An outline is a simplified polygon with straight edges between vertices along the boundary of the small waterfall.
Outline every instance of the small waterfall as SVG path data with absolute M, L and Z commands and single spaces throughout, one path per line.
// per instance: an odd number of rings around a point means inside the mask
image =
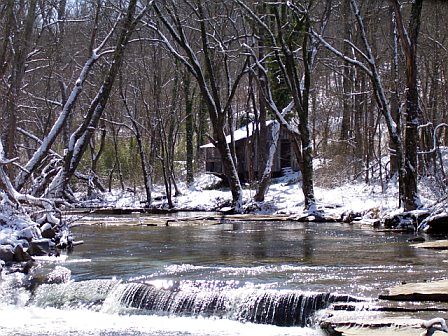
M 79 282 L 70 282 L 62 284 L 44 284 L 37 288 L 30 303 L 43 307 L 66 307 L 70 308 L 83 307 L 107 313 L 120 313 L 166 315 L 215 317 L 244 322 L 282 326 L 293 326 L 308 327 L 313 325 L 313 317 L 318 310 L 329 307 L 332 303 L 341 302 L 356 302 L 361 301 L 354 297 L 329 293 L 316 293 L 287 290 L 262 289 L 251 287 L 235 287 L 235 285 L 209 282 L 192 282 L 172 283 L 160 286 L 153 283 L 125 283 L 115 280 L 90 280 Z
M 71 282 L 60 284 L 43 284 L 36 288 L 33 296 L 32 303 L 38 306 L 45 307 L 49 306 L 54 307 L 86 307 L 92 309 L 99 309 L 114 287 L 121 283 L 117 280 L 86 280 L 88 281 L 76 282 Z
M 312 320 L 315 312 L 326 307 L 335 302 L 360 301 L 353 297 L 328 293 L 314 293 L 283 290 L 268 290 L 248 288 L 226 289 L 219 288 L 215 290 L 194 287 L 186 288 L 182 287 L 162 288 L 143 283 L 128 283 L 117 286 L 110 297 L 109 306 L 113 306 L 111 301 L 128 308 L 132 308 L 157 314 L 171 314 L 193 316 L 202 316 L 224 318 L 241 321 L 282 326 L 299 326 L 303 327 L 312 325 Z

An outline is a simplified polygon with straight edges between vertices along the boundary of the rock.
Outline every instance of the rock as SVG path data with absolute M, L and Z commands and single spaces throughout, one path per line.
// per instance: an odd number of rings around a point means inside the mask
M 427 333 L 426 328 L 422 327 L 423 320 L 407 318 L 378 318 L 376 319 L 369 319 L 368 321 L 362 320 L 353 320 L 336 323 L 322 322 L 321 325 L 322 330 L 330 336 L 348 335 L 353 336 L 418 336 L 427 335 L 440 336 L 447 334 L 441 331 L 436 331 L 433 333 Z
M 23 248 L 19 243 L 14 249 L 14 253 L 13 260 L 16 262 L 23 262 L 31 260 L 31 259 L 30 255 L 26 252 L 25 252 Z
M 425 242 L 425 238 L 420 236 L 412 238 L 411 238 L 406 241 L 410 242 Z
M 56 238 L 56 247 L 59 249 L 71 249 L 73 246 L 73 238 L 68 231 L 61 231 L 63 232 L 59 232 L 58 236 Z
M 43 238 L 45 239 L 33 240 L 31 241 L 30 246 L 28 250 L 28 253 L 32 256 L 40 256 L 49 255 L 54 244 L 53 242 L 53 245 L 50 239 Z
M 56 233 L 54 229 L 53 228 L 50 223 L 46 223 L 40 228 L 41 232 L 43 238 L 52 239 L 54 239 L 56 235 Z
M 404 229 L 408 230 L 409 232 L 413 232 L 418 226 L 429 214 L 426 210 L 415 210 L 413 211 L 405 212 L 386 217 L 383 220 L 385 228 Z
M 60 266 L 56 266 L 52 271 L 48 273 L 47 270 L 38 267 L 33 269 L 31 276 L 29 285 L 30 289 L 34 289 L 39 286 L 43 284 L 58 284 L 67 283 L 70 279 L 71 275 L 71 271 L 64 267 Z
M 56 266 L 47 276 L 47 278 L 46 283 L 51 284 L 56 284 L 65 283 L 69 281 L 71 276 L 71 271 L 67 268 L 60 266 Z
M 0 260 L 2 260 L 7 263 L 10 262 L 12 262 L 14 257 L 14 248 L 10 245 L 0 245 Z
M 441 280 L 437 281 L 420 283 L 410 283 L 397 286 L 388 289 L 388 294 L 384 294 L 379 296 L 380 299 L 388 300 L 409 301 L 427 301 L 444 302 L 448 302 L 448 280 Z
M 414 247 L 418 248 L 422 248 L 438 250 L 448 250 L 448 240 L 438 240 L 434 241 L 426 242 L 414 245 Z
M 41 235 L 40 231 L 37 227 L 33 226 L 29 226 L 19 231 L 16 235 L 18 239 L 26 239 L 29 241 L 33 239 L 36 239 L 41 237 Z
M 231 214 L 235 213 L 235 209 L 232 207 L 224 206 L 226 207 L 222 207 L 220 210 L 221 213 L 226 214 Z
M 422 230 L 427 233 L 447 233 L 448 231 L 448 215 L 445 211 L 445 213 L 438 214 L 429 216 L 424 222 L 424 225 L 422 226 Z
M 29 244 L 30 245 L 28 240 L 24 239 L 20 239 L 16 241 L 16 244 L 20 244 L 23 248 L 24 249 L 25 249 L 29 248 Z

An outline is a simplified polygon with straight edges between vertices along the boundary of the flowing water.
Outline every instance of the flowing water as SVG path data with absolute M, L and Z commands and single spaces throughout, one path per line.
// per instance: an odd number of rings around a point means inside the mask
M 415 248 L 407 241 L 412 235 L 384 233 L 345 224 L 281 222 L 277 223 L 248 222 L 206 226 L 158 227 L 84 226 L 74 228 L 73 232 L 77 240 L 84 240 L 85 244 L 79 246 L 59 265 L 70 269 L 72 282 L 65 284 L 41 285 L 31 293 L 17 284 L 24 280 L 19 275 L 3 280 L 0 290 L 0 335 L 205 335 L 321 335 L 314 325 L 316 313 L 336 302 L 367 300 L 377 297 L 385 288 L 403 282 L 420 281 L 443 278 L 447 267 L 445 254 Z

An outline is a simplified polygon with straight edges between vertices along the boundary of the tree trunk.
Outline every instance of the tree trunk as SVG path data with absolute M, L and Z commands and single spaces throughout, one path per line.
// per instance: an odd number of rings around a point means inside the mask
M 352 106 L 351 102 L 352 98 L 352 91 L 351 64 L 346 61 L 343 65 L 343 86 L 342 109 L 343 110 L 341 128 L 340 139 L 342 142 L 342 147 L 345 151 L 349 147 L 347 142 L 350 137 Z M 351 33 L 350 18 L 350 0 L 343 0 L 342 5 L 342 11 L 344 26 L 344 32 L 343 32 L 345 40 L 350 40 Z M 343 42 L 343 54 L 349 54 L 351 49 L 347 43 Z
M 391 94 L 390 104 L 392 118 L 397 126 L 397 132 L 401 132 L 400 127 L 401 123 L 400 116 L 399 95 L 398 91 L 399 73 L 398 48 L 398 32 L 397 30 L 395 13 L 392 12 L 391 25 L 391 34 L 393 42 L 393 46 L 391 64 L 391 87 L 392 85 Z M 390 170 L 389 177 L 392 178 L 398 174 L 399 162 L 398 162 L 396 153 L 397 149 L 393 141 L 389 138 L 390 158 Z
M 404 146 L 405 152 L 403 187 L 404 194 L 403 199 L 405 211 L 413 210 L 421 206 L 419 197 L 417 184 L 418 164 L 417 150 L 418 146 L 418 133 L 419 117 L 417 71 L 417 44 L 420 27 L 421 13 L 423 4 L 423 0 L 415 0 L 412 6 L 408 31 L 406 32 L 401 14 L 400 6 L 397 0 L 391 0 L 394 7 L 395 14 L 397 18 L 397 24 L 401 42 L 406 60 L 406 115 L 405 142 Z
M 270 183 L 273 160 L 278 143 L 279 133 L 279 129 L 277 135 L 275 132 L 276 125 L 273 125 L 271 131 L 271 139 L 272 143 L 266 156 L 266 152 L 268 143 L 267 139 L 268 133 L 268 127 L 266 126 L 267 116 L 267 110 L 265 97 L 263 96 L 263 92 L 267 92 L 266 84 L 268 85 L 267 80 L 261 70 L 258 68 L 257 76 L 260 87 L 258 97 L 259 110 L 258 121 L 259 132 L 257 142 L 257 151 L 258 159 L 257 157 L 258 188 L 254 198 L 255 201 L 260 202 L 264 201 L 265 195 Z M 260 38 L 258 41 L 258 55 L 259 59 L 263 59 L 265 54 L 265 42 L 266 39 L 263 28 L 259 30 Z M 275 144 L 275 148 L 271 147 Z M 261 12 L 263 12 L 261 5 Z M 275 151 L 272 154 L 271 151 Z
M 264 169 L 262 175 L 260 170 L 259 174 L 261 174 L 259 181 L 257 190 L 254 199 L 257 202 L 263 202 L 267 189 L 268 189 L 271 177 L 272 168 L 276 151 L 277 151 L 278 144 L 280 131 L 280 125 L 276 120 L 271 127 L 271 140 L 270 144 L 267 158 Z M 261 150 L 259 147 L 259 151 Z
M 193 96 L 190 92 L 191 85 L 190 74 L 186 72 L 184 76 L 183 82 L 185 101 L 185 108 L 186 118 L 185 122 L 186 132 L 186 167 L 187 175 L 186 179 L 187 181 L 187 185 L 191 185 L 194 181 L 194 148 L 193 144 L 194 128 L 193 103 Z
M 36 17 L 37 0 L 30 0 L 28 3 L 27 14 L 25 20 L 23 33 L 16 32 L 17 36 L 13 36 L 14 44 L 12 47 L 14 48 L 14 52 L 9 90 L 6 96 L 6 118 L 3 119 L 7 126 L 6 133 L 4 150 L 7 157 L 15 157 L 16 155 L 15 145 L 16 141 L 16 132 L 18 117 L 17 107 L 22 87 L 23 79 L 25 74 L 26 60 L 31 47 L 31 38 Z

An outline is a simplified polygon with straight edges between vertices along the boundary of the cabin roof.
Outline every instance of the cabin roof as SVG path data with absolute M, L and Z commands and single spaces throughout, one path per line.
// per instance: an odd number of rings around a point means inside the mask
M 255 125 L 257 124 L 254 122 L 252 122 L 234 131 L 234 140 L 235 142 L 239 140 L 245 139 L 252 136 L 253 133 L 256 128 Z M 211 148 L 215 147 L 212 142 L 204 145 L 200 146 L 200 148 Z M 226 137 L 226 141 L 227 143 L 231 143 L 231 137 L 232 136 L 228 135 Z M 274 120 L 270 120 L 266 121 L 266 126 L 268 126 L 274 122 Z

